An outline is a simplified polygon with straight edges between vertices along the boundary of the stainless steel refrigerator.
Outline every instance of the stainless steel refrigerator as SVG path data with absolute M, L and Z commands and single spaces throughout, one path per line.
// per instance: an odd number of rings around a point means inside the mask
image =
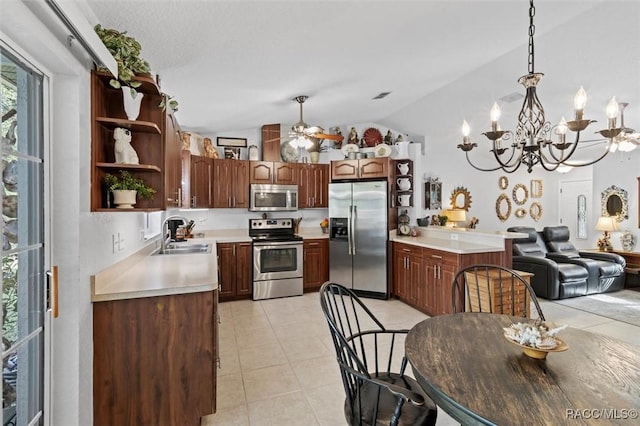
M 361 182 L 331 183 L 329 187 L 329 205 L 330 227 L 329 245 L 330 253 L 330 280 L 349 288 L 364 296 L 383 298 L 388 298 L 387 269 L 387 242 L 388 238 L 387 221 L 387 207 L 388 193 L 386 180 Z

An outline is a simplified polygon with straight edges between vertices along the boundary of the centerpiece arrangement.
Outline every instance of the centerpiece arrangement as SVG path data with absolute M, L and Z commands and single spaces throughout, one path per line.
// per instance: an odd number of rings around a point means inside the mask
M 540 359 L 545 359 L 548 352 L 559 352 L 568 350 L 568 345 L 563 341 L 557 337 L 558 333 L 566 328 L 566 325 L 550 328 L 549 325 L 543 322 L 536 322 L 534 323 L 516 323 L 503 329 L 505 338 L 510 342 L 519 346 L 523 349 L 523 353 L 531 358 Z

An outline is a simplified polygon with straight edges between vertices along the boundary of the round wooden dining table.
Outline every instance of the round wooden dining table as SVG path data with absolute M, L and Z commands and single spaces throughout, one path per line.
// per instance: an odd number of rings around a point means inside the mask
M 607 424 L 611 423 L 640 424 L 640 347 L 607 336 L 569 327 L 561 331 L 558 336 L 569 345 L 567 352 L 550 352 L 545 360 L 537 360 L 524 355 L 521 348 L 507 341 L 503 334 L 503 328 L 524 319 L 509 316 L 485 313 L 460 313 L 433 317 L 420 322 L 411 329 L 405 341 L 405 352 L 417 381 L 438 406 L 463 425 L 504 425 Z

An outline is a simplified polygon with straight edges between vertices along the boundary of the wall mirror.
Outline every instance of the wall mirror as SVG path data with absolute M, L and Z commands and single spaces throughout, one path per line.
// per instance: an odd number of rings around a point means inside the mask
M 438 209 L 438 210 L 442 208 L 442 183 L 436 178 L 430 178 L 425 181 L 425 208 L 428 209 Z
M 496 203 L 496 213 L 498 218 L 503 222 L 507 220 L 510 216 L 512 207 L 510 198 L 504 193 L 497 198 Z
M 505 190 L 507 189 L 508 185 L 509 182 L 507 177 L 505 176 L 501 176 L 498 181 L 498 185 L 500 189 Z
M 523 184 L 518 184 L 514 186 L 512 193 L 514 202 L 518 205 L 524 205 L 528 199 L 528 198 L 529 193 L 527 187 Z
M 466 188 L 462 187 L 456 187 L 452 192 L 450 199 L 450 204 L 453 209 L 462 209 L 468 211 L 470 207 L 471 203 L 471 196 L 469 192 Z
M 532 179 L 530 182 L 530 193 L 532 198 L 538 198 L 542 197 L 543 193 L 543 181 L 539 179 Z
M 535 221 L 539 221 L 542 215 L 542 205 L 538 202 L 533 202 L 530 207 L 529 211 L 530 215 Z
M 601 216 L 615 216 L 618 222 L 628 219 L 628 204 L 627 191 L 616 186 L 614 184 L 602 192 L 601 205 Z

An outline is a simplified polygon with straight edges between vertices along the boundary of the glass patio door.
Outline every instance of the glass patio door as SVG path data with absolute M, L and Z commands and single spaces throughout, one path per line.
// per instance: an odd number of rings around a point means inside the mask
M 2 425 L 36 425 L 45 424 L 44 414 L 46 377 L 45 360 L 49 358 L 48 350 L 45 357 L 45 318 L 47 314 L 46 275 L 45 270 L 48 260 L 45 250 L 45 192 L 43 96 L 43 76 L 17 56 L 0 46 L 1 82 L 2 181 L 0 188 L 2 195 L 2 361 L 3 370 L 2 393 L 3 406 Z

